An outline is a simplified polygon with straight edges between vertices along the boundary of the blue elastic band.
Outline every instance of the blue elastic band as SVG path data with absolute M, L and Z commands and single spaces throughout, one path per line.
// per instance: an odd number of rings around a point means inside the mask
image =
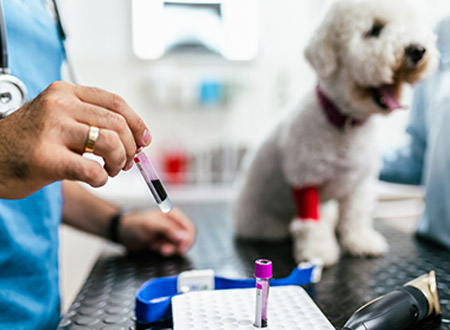
M 147 323 L 151 323 L 166 319 L 171 317 L 171 298 L 181 293 L 177 293 L 177 275 L 171 277 L 167 277 L 152 279 L 144 283 L 138 290 L 136 294 L 136 307 L 135 311 L 138 322 Z M 269 282 L 271 286 L 299 285 L 305 285 L 316 281 L 315 279 L 316 275 L 314 272 L 317 266 L 315 265 L 310 265 L 307 267 L 295 268 L 289 276 L 281 279 L 273 279 Z M 256 284 L 256 279 L 229 279 L 215 276 L 215 289 L 227 289 L 250 288 L 254 288 Z

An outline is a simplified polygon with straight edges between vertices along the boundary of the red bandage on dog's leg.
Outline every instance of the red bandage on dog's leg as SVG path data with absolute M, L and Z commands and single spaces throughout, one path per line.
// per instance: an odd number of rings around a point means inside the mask
M 297 214 L 299 219 L 310 219 L 319 220 L 319 195 L 317 187 L 312 186 L 310 187 L 296 187 L 292 188 L 294 199 L 297 209 Z

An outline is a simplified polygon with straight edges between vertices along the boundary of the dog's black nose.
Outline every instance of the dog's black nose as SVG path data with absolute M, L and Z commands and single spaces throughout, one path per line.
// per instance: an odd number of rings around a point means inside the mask
M 406 47 L 405 52 L 406 57 L 414 64 L 417 64 L 423 57 L 426 51 L 426 50 L 423 46 L 415 44 L 413 44 Z

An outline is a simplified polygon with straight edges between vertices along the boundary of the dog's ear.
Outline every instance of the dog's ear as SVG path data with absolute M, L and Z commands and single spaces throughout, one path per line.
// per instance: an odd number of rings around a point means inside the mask
M 306 58 L 321 78 L 326 78 L 335 72 L 337 65 L 337 51 L 333 41 L 334 37 L 330 22 L 323 22 L 316 30 L 309 42 L 304 53 Z

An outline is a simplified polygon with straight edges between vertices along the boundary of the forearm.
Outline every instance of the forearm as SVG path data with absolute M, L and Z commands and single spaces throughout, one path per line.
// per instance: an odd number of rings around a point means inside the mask
M 38 130 L 40 124 L 30 125 L 30 110 L 21 109 L 6 118 L 0 120 L 0 198 L 11 199 L 23 198 L 47 184 L 52 183 L 41 173 L 37 173 L 36 168 L 29 167 L 30 159 L 34 163 L 35 146 L 29 141 L 36 141 L 37 137 L 36 130 Z
M 131 250 L 151 249 L 159 252 L 166 256 L 174 254 L 184 254 L 193 243 L 195 235 L 195 228 L 190 219 L 179 210 L 175 208 L 170 213 L 163 213 L 158 210 L 154 210 L 138 212 L 131 212 L 124 214 L 117 229 L 117 237 L 124 246 Z M 99 198 L 88 191 L 76 182 L 70 181 L 63 181 L 63 190 L 65 201 L 63 211 L 63 222 L 79 229 L 102 237 L 109 238 L 109 230 L 111 218 L 119 211 L 118 207 Z
M 86 232 L 106 238 L 108 237 L 108 228 L 110 219 L 119 211 L 118 207 L 98 197 L 91 193 L 76 182 L 65 180 L 63 184 L 64 205 L 63 210 L 63 222 L 69 225 Z

